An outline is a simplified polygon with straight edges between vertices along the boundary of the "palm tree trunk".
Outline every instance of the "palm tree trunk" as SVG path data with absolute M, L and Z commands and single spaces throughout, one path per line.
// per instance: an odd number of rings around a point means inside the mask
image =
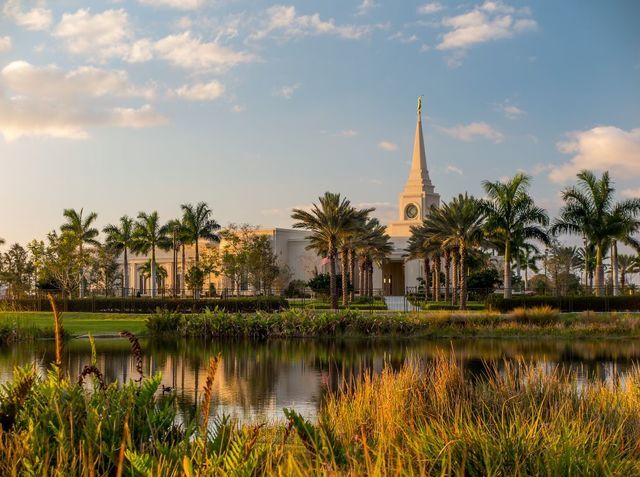
M 195 245 L 195 266 L 199 268 L 199 248 L 198 239 L 196 236 Z M 195 290 L 194 288 L 193 293 L 194 298 L 199 298 L 200 296 L 200 289 Z
M 434 258 L 434 301 L 439 303 L 440 297 L 440 279 L 441 259 L 440 255 L 436 254 Z
M 528 260 L 524 268 L 524 287 L 525 291 L 528 290 L 529 287 L 528 282 Z
M 355 253 L 353 249 L 349 247 L 348 256 L 349 272 L 351 287 L 349 294 L 349 298 L 352 303 L 354 301 L 355 289 L 355 278 L 356 262 Z
M 604 296 L 604 273 L 602 251 L 602 246 L 599 242 L 596 245 L 596 254 L 595 277 L 595 282 L 596 296 Z
M 452 305 L 455 305 L 457 301 L 458 283 L 459 283 L 458 278 L 458 262 L 455 250 L 451 255 L 452 275 L 452 293 L 451 295 Z
M 450 273 L 451 263 L 451 253 L 447 250 L 444 255 L 445 280 L 444 295 L 444 300 L 447 304 L 449 300 L 450 284 L 451 285 L 450 281 L 451 279 Z
M 362 257 L 360 257 L 359 262 L 359 278 L 358 276 L 359 282 L 358 293 L 360 297 L 365 296 L 365 259 Z
M 620 270 L 620 289 L 623 294 L 625 289 L 626 283 L 626 273 L 624 270 Z
M 336 311 L 338 308 L 337 285 L 336 280 L 336 259 L 337 251 L 334 245 L 331 244 L 329 247 L 329 264 L 330 286 L 330 294 L 331 308 Z
M 83 251 L 83 246 L 82 241 L 80 241 L 79 248 L 79 258 L 81 263 L 81 267 L 79 273 L 79 298 L 84 298 L 85 293 L 84 292 L 84 274 Z
M 511 274 L 511 262 L 510 264 L 511 254 L 510 243 L 508 239 L 505 243 L 504 260 L 504 271 L 503 275 L 504 295 L 503 293 L 504 298 L 512 298 L 512 292 L 511 285 L 512 287 Z
M 128 295 L 129 287 L 129 274 L 128 257 L 128 253 L 126 245 L 124 249 L 123 264 L 123 291 L 122 296 L 125 297 Z
M 182 264 L 181 277 L 180 283 L 181 293 L 181 297 L 183 298 L 185 297 L 186 289 L 185 277 L 186 263 L 186 256 L 185 245 L 184 242 L 181 246 L 182 250 L 182 255 L 181 260 Z
M 340 251 L 340 264 L 342 279 L 342 305 L 346 307 L 348 303 L 348 288 L 349 280 L 347 259 L 348 261 L 348 252 L 346 248 L 342 247 Z
M 373 299 L 373 288 L 374 290 L 373 283 L 373 264 L 372 260 L 369 260 L 368 267 L 368 276 L 369 274 L 368 281 L 368 288 L 369 286 L 368 296 Z
M 425 257 L 424 260 L 424 273 L 425 283 L 424 287 L 425 297 L 425 301 L 429 301 L 429 290 L 430 268 L 430 261 L 429 257 Z
M 617 240 L 613 240 L 611 248 L 611 256 L 613 280 L 612 279 L 613 291 L 613 295 L 618 297 L 619 293 L 619 270 L 618 261 L 617 244 Z
M 156 298 L 156 261 L 155 246 L 156 245 L 152 246 L 151 267 L 151 294 L 152 298 Z
M 467 282 L 466 263 L 466 257 L 467 253 L 466 248 L 466 244 L 461 243 L 459 253 L 460 257 L 460 261 L 459 266 L 461 272 L 460 283 L 460 304 L 459 306 L 461 310 L 466 309 Z

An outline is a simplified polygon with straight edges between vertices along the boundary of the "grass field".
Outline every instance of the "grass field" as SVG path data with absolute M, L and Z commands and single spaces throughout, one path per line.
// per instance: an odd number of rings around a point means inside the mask
M 145 332 L 145 321 L 148 315 L 140 314 L 121 314 L 74 312 L 67 312 L 62 314 L 65 334 L 73 336 L 85 335 L 89 332 L 93 335 L 113 335 L 125 330 L 138 334 Z M 52 313 L 48 312 L 0 312 L 0 327 L 17 327 L 27 329 L 50 330 L 53 337 L 53 324 Z

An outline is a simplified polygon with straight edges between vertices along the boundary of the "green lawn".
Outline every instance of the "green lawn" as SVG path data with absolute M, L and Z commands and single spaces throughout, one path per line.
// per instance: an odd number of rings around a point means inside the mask
M 144 314 L 137 315 L 125 314 L 74 312 L 67 312 L 62 314 L 63 326 L 65 332 L 73 336 L 84 335 L 88 333 L 95 335 L 105 335 L 116 334 L 124 330 L 137 334 L 145 333 L 145 320 L 148 315 Z M 53 315 L 49 312 L 0 312 L 0 325 L 11 324 L 16 324 L 20 327 L 25 328 L 53 329 Z

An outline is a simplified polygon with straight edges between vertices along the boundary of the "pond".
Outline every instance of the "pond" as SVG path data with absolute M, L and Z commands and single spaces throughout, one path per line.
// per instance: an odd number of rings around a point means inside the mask
M 265 342 L 237 341 L 204 342 L 192 341 L 162 342 L 141 340 L 144 356 L 144 374 L 162 373 L 162 386 L 176 392 L 178 404 L 185 415 L 193 412 L 195 403 L 201 398 L 209 358 L 221 352 L 222 358 L 215 377 L 212 413 L 227 414 L 245 423 L 281 420 L 283 407 L 293 408 L 312 420 L 326 393 L 335 391 L 343 384 L 368 372 L 380 372 L 386 363 L 397 369 L 408 359 L 420 359 L 427 363 L 439 354 L 457 360 L 470 378 L 483 377 L 486 362 L 503 368 L 507 362 L 523 360 L 549 370 L 556 366 L 576 371 L 578 379 L 595 379 L 610 380 L 621 377 L 640 361 L 640 340 L 626 340 L 480 339 L 431 340 L 419 339 L 383 339 L 355 340 L 273 340 Z M 136 362 L 125 339 L 97 339 L 97 364 L 107 381 L 137 379 Z M 35 364 L 43 375 L 54 358 L 54 342 L 38 341 L 0 349 L 0 383 L 10 379 L 15 365 Z M 91 362 L 91 350 L 88 340 L 76 339 L 65 344 L 64 366 L 72 376 L 78 376 L 83 367 Z

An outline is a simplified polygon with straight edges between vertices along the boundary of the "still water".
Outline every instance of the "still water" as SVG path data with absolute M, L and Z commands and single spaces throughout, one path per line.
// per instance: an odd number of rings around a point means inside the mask
M 548 369 L 556 366 L 576 370 L 579 379 L 611 379 L 621 377 L 640 361 L 640 340 L 632 340 L 468 339 L 446 340 L 390 339 L 329 341 L 311 340 L 276 340 L 258 343 L 247 341 L 199 342 L 195 341 L 163 342 L 141 340 L 144 356 L 144 374 L 161 373 L 163 386 L 176 392 L 179 405 L 186 414 L 192 412 L 194 404 L 201 398 L 209 358 L 221 352 L 222 358 L 215 377 L 212 412 L 229 415 L 245 422 L 281 420 L 283 407 L 293 408 L 312 420 L 326 393 L 335 391 L 346 381 L 355 379 L 367 372 L 379 372 L 386 364 L 398 368 L 408 359 L 420 359 L 426 362 L 441 354 L 457 360 L 470 378 L 483 374 L 486 363 L 504 366 L 505 362 L 522 359 Z M 98 339 L 96 343 L 98 365 L 107 381 L 137 379 L 136 364 L 125 339 Z M 20 344 L 0 349 L 0 383 L 11 378 L 14 366 L 35 364 L 43 375 L 55 355 L 52 341 L 39 341 L 34 344 Z M 64 365 L 72 376 L 77 376 L 85 365 L 91 362 L 91 350 L 88 340 L 76 339 L 65 344 Z

